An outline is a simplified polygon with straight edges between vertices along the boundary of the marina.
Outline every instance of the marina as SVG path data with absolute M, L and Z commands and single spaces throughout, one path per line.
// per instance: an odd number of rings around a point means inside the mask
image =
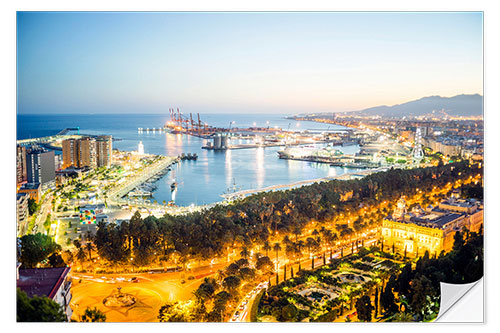
M 80 128 L 80 132 L 95 136 L 105 134 L 114 136 L 113 147 L 122 151 L 137 151 L 140 141 L 145 154 L 154 154 L 175 158 L 184 154 L 198 157 L 193 160 L 185 159 L 164 168 L 167 172 L 160 178 L 151 182 L 157 187 L 149 192 L 153 195 L 143 197 L 139 196 L 131 197 L 125 196 L 142 182 L 138 182 L 121 192 L 120 202 L 126 203 L 128 199 L 137 200 L 145 207 L 149 207 L 148 202 L 169 203 L 182 207 L 209 205 L 221 201 L 221 195 L 228 192 L 228 188 L 232 188 L 234 182 L 239 190 L 258 189 L 273 185 L 288 184 L 300 181 L 340 175 L 356 171 L 356 169 L 340 167 L 332 167 L 326 163 L 309 162 L 280 159 L 277 152 L 285 147 L 275 142 L 273 146 L 256 146 L 245 149 L 209 150 L 201 148 L 213 142 L 213 138 L 207 139 L 192 135 L 176 134 L 166 131 L 145 132 L 139 133 L 136 128 L 154 128 L 169 121 L 168 115 L 97 115 L 91 118 L 85 115 L 57 115 L 31 116 L 27 118 L 21 115 L 21 121 L 28 126 L 18 129 L 19 140 L 31 137 L 56 135 L 62 128 Z M 327 125 L 304 121 L 300 122 L 286 119 L 281 115 L 258 116 L 251 114 L 230 115 L 226 114 L 204 114 L 203 118 L 217 128 L 222 128 L 231 121 L 243 128 L 290 128 L 290 134 L 298 136 L 309 129 L 319 129 L 324 128 L 325 132 L 331 132 L 331 140 L 339 133 L 344 133 L 347 127 Z M 243 133 L 231 137 L 231 145 L 254 144 L 255 133 Z M 356 144 L 337 147 L 346 154 L 354 154 L 361 148 Z M 324 147 L 327 143 L 310 141 L 309 145 Z M 170 185 L 175 181 L 177 185 L 173 192 Z M 319 134 L 310 134 L 311 137 L 316 136 L 319 140 L 323 137 Z M 292 142 L 291 136 L 284 137 L 285 141 Z

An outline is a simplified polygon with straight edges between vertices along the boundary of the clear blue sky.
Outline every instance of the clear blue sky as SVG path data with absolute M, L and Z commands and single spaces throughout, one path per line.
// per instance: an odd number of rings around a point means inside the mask
M 482 93 L 482 13 L 62 13 L 19 12 L 17 17 L 18 113 L 91 113 L 140 112 L 151 113 L 168 112 L 168 107 L 180 107 L 187 112 L 285 113 L 345 111 L 356 110 L 383 104 L 391 105 L 431 95 L 451 96 L 463 93 Z

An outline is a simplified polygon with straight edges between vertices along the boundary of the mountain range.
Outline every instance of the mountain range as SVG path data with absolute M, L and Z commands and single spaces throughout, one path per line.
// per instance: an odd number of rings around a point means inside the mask
M 385 106 L 387 105 L 373 107 L 357 111 L 352 111 L 348 113 L 364 115 L 377 115 L 389 117 L 414 116 L 419 116 L 431 114 L 438 114 L 454 116 L 479 116 L 483 114 L 483 96 L 478 94 L 462 94 L 451 97 L 431 96 L 408 102 L 391 106 Z

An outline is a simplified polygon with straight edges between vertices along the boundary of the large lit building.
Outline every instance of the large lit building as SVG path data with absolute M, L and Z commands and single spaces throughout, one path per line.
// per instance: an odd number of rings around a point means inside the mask
M 24 184 L 19 188 L 18 193 L 26 193 L 31 199 L 35 200 L 36 203 L 39 203 L 41 196 L 41 184 L 39 183 L 35 183 L 29 184 L 31 183 L 27 183 L 25 184 Z
M 30 297 L 38 296 L 41 297 L 45 296 L 51 299 L 60 305 L 65 313 L 69 321 L 72 315 L 72 310 L 69 304 L 71 300 L 72 296 L 70 288 L 72 284 L 71 278 L 68 275 L 71 269 L 70 267 L 63 267 L 59 268 L 48 268 L 18 269 L 17 287 L 26 293 Z
M 26 193 L 18 193 L 17 195 L 16 202 L 16 206 L 17 228 L 17 233 L 19 236 L 23 235 L 26 231 L 27 230 L 29 214 L 28 207 L 28 201 L 29 195 Z
M 62 141 L 63 159 L 62 168 L 74 167 L 78 168 L 89 167 L 92 169 L 98 167 L 109 167 L 112 162 L 112 136 L 100 136 L 96 139 L 89 137 L 78 139 L 70 139 Z
M 27 182 L 31 184 L 39 183 L 44 184 L 55 179 L 55 158 L 54 151 L 50 151 L 40 148 L 35 147 L 27 151 L 26 158 L 27 178 Z
M 79 167 L 83 167 L 87 166 L 94 169 L 97 165 L 97 157 L 96 140 L 92 138 L 88 138 L 79 139 Z
M 438 254 L 443 250 L 446 252 L 452 249 L 454 241 L 454 236 L 457 231 L 461 231 L 464 227 L 471 231 L 478 232 L 483 222 L 483 211 L 478 203 L 472 200 L 467 201 L 454 198 L 448 199 L 440 203 L 438 207 L 432 208 L 425 210 L 415 210 L 410 213 L 406 211 L 406 203 L 403 197 L 398 202 L 393 214 L 387 217 L 383 221 L 381 235 L 385 248 L 389 248 L 394 247 L 395 251 L 412 256 L 423 255 L 427 250 L 431 254 Z
M 76 139 L 68 139 L 62 141 L 62 151 L 63 159 L 62 168 L 66 168 L 71 166 L 78 167 L 79 161 L 79 149 L 78 140 Z
M 112 160 L 112 137 L 110 136 L 106 136 L 102 135 L 104 136 L 99 136 L 96 141 L 97 155 L 97 167 L 107 167 L 111 166 Z

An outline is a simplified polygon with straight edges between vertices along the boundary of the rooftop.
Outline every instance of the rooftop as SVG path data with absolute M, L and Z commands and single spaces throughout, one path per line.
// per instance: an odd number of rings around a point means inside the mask
M 19 278 L 16 285 L 30 297 L 37 295 L 40 296 L 46 296 L 50 298 L 53 298 L 68 274 L 71 268 L 69 267 L 63 267 L 59 268 L 45 268 L 23 269 L 19 269 Z
M 388 216 L 386 219 L 394 221 L 401 223 L 409 224 L 413 224 L 424 227 L 432 228 L 441 229 L 447 224 L 459 218 L 465 214 L 457 213 L 451 213 L 439 214 L 447 211 L 438 209 L 434 209 L 432 213 L 424 214 L 420 215 L 410 214 L 405 215 L 404 219 L 395 219 L 391 217 L 393 216 Z
M 35 190 L 42 186 L 41 185 L 40 183 L 26 183 L 25 185 L 24 183 L 20 189 L 21 190 Z
M 440 204 L 454 206 L 469 208 L 471 208 L 477 205 L 475 202 L 465 200 L 461 200 L 449 199 L 450 200 L 445 200 L 440 203 Z

